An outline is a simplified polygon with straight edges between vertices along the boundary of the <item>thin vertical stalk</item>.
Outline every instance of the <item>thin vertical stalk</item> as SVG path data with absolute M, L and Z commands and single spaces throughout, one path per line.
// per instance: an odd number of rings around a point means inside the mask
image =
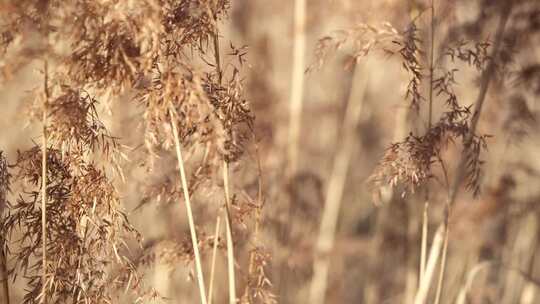
M 46 60 L 44 63 L 44 89 L 45 97 L 43 106 L 42 123 L 43 124 L 42 129 L 42 197 L 41 204 L 42 238 L 42 303 L 45 304 L 47 303 L 46 283 L 47 279 L 47 254 L 46 250 L 47 246 L 47 232 L 46 228 L 47 220 L 46 214 L 47 200 L 47 135 L 46 131 L 47 119 L 47 108 L 49 100 L 48 77 L 48 65 Z
M 178 164 L 179 166 L 179 171 L 181 179 L 183 194 L 185 202 L 193 248 L 195 256 L 195 261 L 196 269 L 200 298 L 202 304 L 207 304 L 206 291 L 202 269 L 200 254 L 198 246 L 198 241 L 195 227 L 187 181 L 181 150 L 177 127 L 174 117 L 174 109 L 172 105 L 170 105 L 170 121 L 172 128 L 174 138 Z
M 221 84 L 222 80 L 222 71 L 220 59 L 219 43 L 219 39 L 217 29 L 217 24 L 216 26 L 216 32 L 213 36 L 214 50 L 216 69 L 216 71 L 218 75 L 218 83 Z
M 444 236 L 442 257 L 441 258 L 441 264 L 438 281 L 437 285 L 435 301 L 434 304 L 439 304 L 440 302 L 440 298 L 442 293 L 444 277 L 446 266 L 447 251 L 448 245 L 449 230 L 448 221 L 445 226 Z
M 0 299 L 0 303 L 10 304 L 9 293 L 9 284 L 8 280 L 9 276 L 7 269 L 7 261 L 4 249 L 6 242 L 6 238 L 4 235 L 0 235 Z M 4 157 L 2 151 L 0 151 L 0 223 L 3 227 L 2 219 L 4 210 L 8 203 L 7 200 L 7 194 L 9 190 L 9 178 L 7 161 Z
M 257 197 L 257 201 L 258 205 L 256 214 L 255 229 L 253 236 L 254 243 L 257 244 L 259 229 L 260 231 L 261 217 L 261 213 L 264 202 L 263 201 L 263 188 L 262 167 L 260 157 L 259 148 L 255 134 L 253 132 L 253 137 L 255 145 L 255 151 L 257 162 L 258 186 Z M 249 272 L 250 276 L 255 271 L 255 267 L 254 260 L 255 254 L 252 252 L 251 256 L 250 254 Z
M 434 65 L 434 55 L 435 21 L 435 15 L 434 0 L 431 0 L 431 32 L 430 47 L 429 70 L 429 92 L 428 127 L 428 133 L 432 126 L 433 116 L 433 87 Z M 424 207 L 422 229 L 421 250 L 420 265 L 419 282 L 421 282 L 423 278 L 425 270 L 427 247 L 428 225 L 429 189 L 426 189 L 426 194 L 427 198 Z
M 475 277 L 482 271 L 487 269 L 491 266 L 489 261 L 485 261 L 477 264 L 470 269 L 465 279 L 465 282 L 459 291 L 454 304 L 468 304 L 468 292 L 472 285 L 475 281 Z
M 294 0 L 294 32 L 292 80 L 291 92 L 289 106 L 290 106 L 289 113 L 289 130 L 288 153 L 288 170 L 289 176 L 294 176 L 298 167 L 298 149 L 301 125 L 304 78 L 305 55 L 306 33 L 305 35 L 306 4 L 306 0 Z
M 435 23 L 435 9 L 434 5 L 435 0 L 431 0 L 431 28 L 430 51 L 430 57 L 429 68 L 430 72 L 429 95 L 429 111 L 428 126 L 429 126 L 428 130 L 431 129 L 432 124 L 433 108 L 433 86 L 434 64 L 434 55 Z
M 255 155 L 257 162 L 258 185 L 257 198 L 256 216 L 255 221 L 255 226 L 253 236 L 254 249 L 250 252 L 248 270 L 248 282 L 246 286 L 244 294 L 250 302 L 252 296 L 249 294 L 250 282 L 249 282 L 254 274 L 255 270 L 255 258 L 258 241 L 258 237 L 261 223 L 261 212 L 264 204 L 263 199 L 263 190 L 262 167 L 260 157 L 259 148 L 256 136 L 254 131 L 252 132 L 253 137 L 255 149 Z
M 488 89 L 495 71 L 496 61 L 499 56 L 499 54 L 504 34 L 505 27 L 511 11 L 513 1 L 505 1 L 502 5 L 502 13 L 495 37 L 493 50 L 491 55 L 491 59 L 488 64 L 481 77 L 480 90 L 476 101 L 472 119 L 471 119 L 469 131 L 466 135 L 464 142 L 465 147 L 471 144 L 476 131 L 477 126 L 483 107 Z M 457 196 L 461 184 L 466 173 L 466 169 L 467 157 L 466 153 L 462 153 L 461 159 L 450 191 L 449 206 L 451 208 Z
M 433 114 L 433 87 L 434 65 L 434 61 L 435 17 L 435 0 L 431 0 L 431 32 L 430 47 L 429 70 L 429 96 L 428 129 L 428 133 L 432 126 Z M 429 192 L 429 189 L 426 189 L 426 200 L 424 208 L 423 217 L 422 229 L 421 252 L 420 269 L 419 278 L 419 282 L 421 282 L 423 278 L 425 270 L 426 259 L 427 249 L 428 225 Z
M 231 204 L 230 200 L 229 183 L 229 178 L 228 173 L 229 169 L 228 162 L 224 160 L 223 163 L 223 176 L 225 192 L 226 206 L 226 219 L 227 241 L 227 252 L 229 284 L 229 300 L 230 304 L 235 304 L 236 302 L 235 272 L 234 245 L 232 234 Z
M 305 53 L 306 35 L 305 31 L 306 7 L 306 0 L 294 0 L 293 40 L 293 53 L 291 77 L 291 89 L 289 101 L 289 120 L 288 131 L 287 154 L 287 165 L 285 171 L 285 179 L 287 183 L 291 183 L 296 175 L 298 168 L 299 142 L 301 127 L 304 79 Z M 284 241 L 286 245 L 284 249 L 286 260 L 290 257 L 289 243 L 290 233 L 294 224 L 292 220 L 293 206 L 294 203 L 291 198 L 288 203 L 285 218 L 285 224 L 282 231 Z M 282 263 L 279 272 L 279 288 L 280 297 L 285 304 L 287 300 L 288 286 L 289 278 L 287 274 L 288 270 L 286 263 Z
M 469 131 L 465 136 L 464 143 L 465 149 L 470 145 L 474 137 L 487 92 L 492 78 L 494 74 L 496 62 L 500 51 L 506 25 L 510 15 L 512 7 L 512 1 L 508 1 L 501 4 L 501 16 L 498 24 L 494 41 L 494 45 L 490 60 L 487 67 L 482 73 L 480 81 L 480 90 L 475 104 L 475 108 L 471 119 Z M 447 229 L 449 213 L 454 204 L 462 182 L 466 174 L 467 157 L 466 153 L 462 153 L 456 172 L 452 186 L 449 192 L 449 196 L 446 209 L 445 220 L 439 227 L 435 236 L 433 244 L 430 253 L 430 257 L 424 279 L 420 286 L 415 299 L 415 304 L 424 304 L 432 277 L 427 277 L 432 256 L 438 256 L 442 246 L 435 246 L 436 241 L 442 243 L 447 241 L 447 236 L 438 235 L 444 233 Z M 447 244 L 443 249 L 444 264 L 441 265 L 443 272 L 446 266 L 446 258 Z
M 227 245 L 228 274 L 229 286 L 229 302 L 232 304 L 236 304 L 235 268 L 234 249 L 234 244 L 232 236 L 232 224 L 230 211 L 231 211 L 229 184 L 229 168 L 228 163 L 225 159 L 223 162 L 223 178 L 225 191 L 226 207 L 226 223 Z M 216 72 L 218 76 L 218 83 L 221 84 L 223 75 L 221 66 L 218 31 L 217 20 L 214 18 L 215 32 L 213 37 Z
M 440 256 L 441 250 L 443 246 L 443 238 L 444 230 L 447 229 L 443 226 L 440 226 L 435 234 L 433 242 L 430 251 L 429 257 L 427 263 L 425 272 L 422 280 L 419 285 L 419 287 L 414 300 L 414 304 L 425 304 L 426 300 L 435 270 L 437 264 Z
M 211 266 L 210 279 L 208 291 L 208 304 L 211 304 L 213 299 L 213 286 L 215 274 L 215 270 L 217 255 L 218 244 L 220 231 L 221 221 L 221 217 L 219 213 L 218 214 L 216 221 L 216 225 L 213 243 L 212 259 Z
M 0 284 L 2 285 L 0 288 L 0 302 L 3 303 L 9 304 L 10 303 L 9 296 L 8 275 L 6 261 L 7 263 L 6 256 L 4 250 L 4 248 L 5 240 L 3 236 L 0 236 L 0 271 Z
M 361 114 L 363 99 L 367 83 L 367 77 L 365 73 L 357 73 L 358 67 L 354 67 L 347 107 L 343 124 L 343 142 L 339 149 L 335 158 L 327 192 L 325 199 L 325 203 L 320 227 L 315 249 L 315 255 L 313 269 L 314 273 L 311 283 L 309 299 L 309 303 L 316 304 L 321 304 L 325 303 L 325 296 L 327 287 L 330 262 L 330 252 L 334 244 L 337 222 L 351 155 L 354 147 L 355 131 Z M 357 89 L 359 90 L 353 94 L 355 76 L 359 74 L 360 77 Z
M 427 245 L 428 229 L 428 213 L 429 203 L 427 200 L 424 205 L 423 215 L 422 228 L 421 250 L 420 265 L 419 277 L 419 281 L 420 283 L 423 279 L 424 274 L 426 266 Z

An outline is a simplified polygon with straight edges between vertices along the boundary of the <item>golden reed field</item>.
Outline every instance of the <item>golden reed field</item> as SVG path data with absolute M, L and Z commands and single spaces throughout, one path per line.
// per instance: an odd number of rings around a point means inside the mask
M 540 1 L 536 0 L 105 0 L 0 0 L 0 304 L 248 303 L 319 304 L 342 303 L 389 304 L 540 304 Z

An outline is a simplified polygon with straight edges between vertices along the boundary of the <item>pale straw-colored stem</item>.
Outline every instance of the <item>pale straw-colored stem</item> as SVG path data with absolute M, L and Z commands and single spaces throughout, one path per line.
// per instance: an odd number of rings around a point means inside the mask
M 216 220 L 216 225 L 214 237 L 213 242 L 212 260 L 211 265 L 210 279 L 209 283 L 208 296 L 208 304 L 211 304 L 213 299 L 213 287 L 215 275 L 215 269 L 217 257 L 218 246 L 220 230 L 221 222 L 221 217 L 219 213 Z
M 227 243 L 227 250 L 228 270 L 229 292 L 229 304 L 235 304 L 236 302 L 235 270 L 234 245 L 232 234 L 232 228 L 231 207 L 229 185 L 229 169 L 228 162 L 224 160 L 223 163 L 223 176 L 225 192 L 226 206 L 226 221 Z
M 424 205 L 423 216 L 422 225 L 421 254 L 420 261 L 419 282 L 421 282 L 423 278 L 425 270 L 426 264 L 427 247 L 428 227 L 428 213 L 429 203 L 427 200 Z
M 448 246 L 449 228 L 448 223 L 445 227 L 444 237 L 443 250 L 439 275 L 436 292 L 436 295 L 434 304 L 439 304 L 443 288 L 444 274 L 445 274 L 447 253 Z
M 422 304 L 426 303 L 426 299 L 428 294 L 439 258 L 443 246 L 444 232 L 445 228 L 443 224 L 438 229 L 435 234 L 433 242 L 430 251 L 429 258 L 428 258 L 425 271 L 414 299 L 414 304 Z
M 431 2 L 431 32 L 430 47 L 429 70 L 429 92 L 428 127 L 428 133 L 432 126 L 433 114 L 433 87 L 434 65 L 434 45 L 435 33 L 435 4 L 433 0 Z M 422 281 L 425 269 L 427 249 L 428 225 L 428 212 L 429 202 L 426 200 L 424 207 L 422 229 L 421 251 L 420 270 L 419 277 L 419 281 Z
M 431 2 L 431 35 L 430 44 L 429 79 L 429 100 L 428 127 L 430 130 L 432 126 L 433 114 L 433 87 L 434 65 L 434 47 L 435 41 L 434 43 L 435 35 L 435 4 L 433 0 Z
M 306 7 L 306 0 L 294 0 L 293 41 L 292 67 L 291 76 L 291 88 L 289 100 L 289 116 L 287 150 L 287 164 L 285 170 L 285 179 L 287 183 L 291 183 L 296 175 L 298 170 L 299 141 L 301 132 L 302 110 L 304 79 L 305 53 L 306 35 L 305 31 Z M 283 262 L 280 267 L 278 278 L 279 283 L 278 288 L 280 298 L 288 298 L 288 280 L 289 282 L 287 262 Z M 285 223 L 282 232 L 285 244 L 289 243 L 290 232 L 294 223 L 292 219 L 293 206 L 291 205 L 295 203 L 291 198 L 288 203 L 285 218 Z M 283 256 L 287 259 L 291 256 L 287 245 L 283 250 Z
M 10 304 L 9 293 L 9 277 L 7 267 L 7 261 L 5 251 L 4 251 L 6 240 L 5 236 L 0 236 L 0 299 L 0 303 Z M 8 189 L 7 188 L 7 184 L 2 185 L 2 176 L 8 172 L 0 172 L 0 216 L 3 216 L 3 211 L 6 206 L 7 202 L 6 198 Z M 7 163 L 2 164 L 3 158 L 1 151 L 0 152 L 0 170 L 7 170 Z
M 46 227 L 47 221 L 46 213 L 47 203 L 47 136 L 46 132 L 47 118 L 47 108 L 49 99 L 48 78 L 48 65 L 46 60 L 44 66 L 44 88 L 45 98 L 43 106 L 42 123 L 43 123 L 42 132 L 42 192 L 41 209 L 42 231 L 42 299 L 41 303 L 46 304 L 47 302 L 46 284 L 47 280 L 47 231 Z
M 473 115 L 469 125 L 470 125 L 469 131 L 466 135 L 464 141 L 464 145 L 470 145 L 476 133 L 477 124 L 478 124 L 487 92 L 492 79 L 495 73 L 496 63 L 498 58 L 504 34 L 505 27 L 512 8 L 512 1 L 508 1 L 502 4 L 502 13 L 495 37 L 493 49 L 487 68 L 483 72 L 480 81 L 480 90 L 476 100 Z M 461 157 L 450 193 L 449 206 L 451 208 L 457 196 L 460 187 L 466 174 L 467 157 L 467 153 L 462 153 Z
M 359 67 L 355 67 L 354 74 L 351 85 L 351 90 L 342 129 L 344 133 L 342 137 L 343 141 L 335 157 L 332 172 L 329 181 L 321 223 L 315 249 L 315 255 L 313 269 L 314 273 L 311 283 L 309 298 L 309 303 L 314 304 L 321 304 L 325 303 L 325 296 L 327 287 L 330 262 L 330 253 L 334 245 L 336 228 L 344 187 L 349 166 L 350 159 L 354 148 L 356 129 L 361 114 L 363 99 L 367 83 L 367 74 L 355 72 Z M 354 87 L 359 91 L 353 92 Z M 359 81 L 355 87 L 355 80 Z
M 504 37 L 504 31 L 512 9 L 512 1 L 508 1 L 501 4 L 501 15 L 495 36 L 491 59 L 481 76 L 480 83 L 480 90 L 476 100 L 473 115 L 470 122 L 468 133 L 465 135 L 464 144 L 466 148 L 470 145 L 475 136 L 477 127 L 490 83 L 495 72 L 496 64 Z M 456 172 L 452 186 L 449 192 L 449 196 L 446 207 L 445 216 L 445 222 L 440 225 L 439 229 L 445 231 L 444 241 L 445 243 L 443 250 L 443 259 L 441 267 L 441 271 L 437 296 L 440 297 L 443 282 L 444 272 L 446 268 L 446 262 L 448 235 L 449 216 L 452 208 L 455 202 L 461 185 L 467 173 L 467 164 L 468 158 L 467 153 L 462 153 Z
M 169 114 L 174 138 L 177 157 L 183 192 L 186 208 L 188 218 L 188 222 L 190 231 L 195 258 L 195 262 L 197 278 L 200 296 L 200 300 L 202 304 L 207 304 L 205 283 L 204 282 L 201 259 L 198 245 L 198 241 L 194 221 L 191 204 L 186 175 L 184 167 L 184 162 L 182 157 L 181 148 L 176 122 L 174 116 L 174 109 L 171 104 Z
M 230 304 L 235 304 L 236 302 L 235 270 L 234 245 L 232 235 L 232 224 L 230 212 L 230 206 L 228 161 L 224 160 L 223 163 L 223 176 L 225 192 L 226 206 L 226 223 L 227 245 L 228 274 L 229 286 L 229 300 Z M 218 83 L 221 84 L 223 76 L 223 73 L 221 65 L 219 41 L 217 20 L 214 20 L 215 28 L 215 32 L 213 36 L 214 50 L 214 55 L 216 63 L 216 72 L 218 76 Z
M 288 168 L 289 176 L 294 176 L 298 167 L 298 157 L 299 141 L 301 125 L 304 78 L 305 54 L 306 35 L 305 31 L 306 7 L 306 0 L 295 0 L 294 3 L 293 56 L 292 69 L 292 81 L 289 105 L 289 127 L 288 150 Z
M 255 219 L 255 226 L 254 231 L 252 236 L 253 248 L 250 253 L 249 257 L 248 274 L 248 281 L 245 288 L 244 295 L 249 301 L 251 300 L 250 287 L 250 280 L 252 279 L 255 272 L 255 263 L 256 251 L 258 242 L 258 238 L 261 222 L 261 213 L 263 205 L 263 190 L 262 167 L 260 157 L 259 148 L 256 135 L 253 132 L 253 139 L 255 150 L 255 155 L 257 162 L 258 187 L 257 196 L 257 205 Z

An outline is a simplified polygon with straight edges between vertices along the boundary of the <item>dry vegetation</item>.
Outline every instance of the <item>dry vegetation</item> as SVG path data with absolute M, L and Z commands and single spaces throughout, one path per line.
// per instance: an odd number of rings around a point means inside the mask
M 540 267 L 536 256 L 540 244 L 538 100 L 540 93 L 540 2 L 532 0 L 419 1 L 370 1 L 137 0 L 0 0 L 0 130 L 0 294 L 0 303 L 388 303 L 525 304 L 540 303 Z

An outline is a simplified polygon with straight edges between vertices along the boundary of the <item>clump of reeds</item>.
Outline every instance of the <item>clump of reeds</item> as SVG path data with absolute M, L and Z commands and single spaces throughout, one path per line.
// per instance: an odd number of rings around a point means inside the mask
M 132 102 L 143 110 L 139 118 L 148 160 L 146 166 L 151 171 L 156 160 L 165 154 L 176 155 L 181 185 L 176 185 L 178 178 L 167 177 L 176 191 L 160 192 L 165 199 L 186 204 L 190 227 L 190 248 L 180 244 L 165 247 L 178 251 L 172 255 L 195 263 L 201 303 L 206 303 L 206 291 L 200 248 L 205 241 L 218 245 L 219 234 L 201 241 L 205 228 L 198 228 L 190 206 L 201 179 L 223 188 L 224 202 L 207 206 L 208 210 L 225 210 L 230 302 L 237 302 L 236 262 L 234 251 L 236 226 L 259 225 L 262 194 L 254 202 L 238 198 L 228 166 L 241 161 L 244 150 L 253 137 L 253 115 L 245 98 L 240 70 L 244 62 L 245 50 L 231 46 L 229 55 L 223 56 L 219 41 L 219 23 L 231 7 L 229 1 L 191 1 L 91 2 L 78 0 L 67 3 L 59 1 L 9 1 L 2 10 L 6 31 L 2 32 L 2 52 L 25 54 L 24 60 L 15 60 L 2 67 L 5 78 L 35 60 L 45 61 L 44 87 L 33 91 L 34 102 L 30 105 L 33 121 L 43 125 L 42 144 L 20 153 L 11 168 L 14 178 L 23 190 L 5 216 L 3 234 L 10 236 L 21 233 L 25 236 L 16 242 L 10 240 L 11 258 L 16 261 L 12 272 L 15 276 L 22 274 L 29 279 L 25 303 L 48 302 L 98 303 L 114 301 L 120 288 L 133 289 L 143 295 L 156 295 L 143 289 L 137 266 L 149 258 L 132 262 L 128 256 L 129 238 L 140 239 L 141 235 L 131 226 L 111 176 L 123 176 L 126 155 L 117 138 L 112 135 L 98 116 L 97 103 L 111 106 L 126 93 L 133 92 Z M 272 303 L 269 281 L 264 271 L 268 258 L 257 245 L 250 249 L 250 260 L 243 300 Z M 186 172 L 196 161 L 184 157 L 199 153 L 204 156 L 198 172 Z M 29 32 L 40 42 L 36 45 L 27 41 Z M 156 192 L 149 191 L 148 200 L 156 200 Z M 176 263 L 177 258 L 167 258 L 167 263 Z M 224 173 L 217 179 L 215 172 Z M 214 246 L 214 251 L 224 246 Z
M 490 82 L 507 78 L 514 58 L 509 54 L 514 50 L 510 36 L 515 34 L 514 30 L 505 28 L 514 7 L 528 4 L 502 1 L 490 4 L 490 18 L 498 20 L 493 39 L 487 40 L 477 36 L 471 39 L 457 38 L 456 32 L 450 31 L 452 36 L 441 44 L 439 54 L 435 54 L 435 3 L 431 1 L 431 38 L 424 42 L 417 26 L 418 19 L 413 19 L 404 31 L 398 32 L 388 25 L 389 31 L 380 30 L 376 26 L 364 25 L 320 39 L 316 49 L 316 62 L 312 67 L 319 67 L 330 54 L 347 46 L 352 52 L 354 62 L 361 62 L 370 51 L 377 50 L 388 56 L 399 55 L 402 65 L 410 78 L 404 94 L 411 111 L 418 120 L 415 130 L 410 132 L 404 139 L 389 146 L 367 183 L 376 193 L 379 201 L 381 188 L 390 187 L 404 199 L 421 190 L 428 201 L 442 197 L 428 194 L 441 188 L 446 195 L 442 199 L 445 203 L 444 221 L 435 234 L 429 260 L 426 256 L 427 218 L 427 201 L 424 213 L 420 283 L 414 303 L 425 303 L 438 259 L 442 260 L 436 293 L 435 302 L 440 303 L 448 245 L 448 229 L 452 208 L 462 184 L 476 196 L 480 195 L 484 162 L 482 154 L 487 148 L 490 135 L 481 133 L 478 124 Z M 458 66 L 463 63 L 479 71 L 478 82 L 479 95 L 475 103 L 467 103 L 456 93 Z M 450 147 L 457 144 L 462 148 L 461 156 L 456 161 L 447 158 Z M 529 111 L 521 110 L 521 117 L 531 116 Z M 428 107 L 425 124 L 421 111 Z M 436 102 L 441 114 L 435 114 L 433 108 Z M 480 20 L 485 24 L 488 20 Z

